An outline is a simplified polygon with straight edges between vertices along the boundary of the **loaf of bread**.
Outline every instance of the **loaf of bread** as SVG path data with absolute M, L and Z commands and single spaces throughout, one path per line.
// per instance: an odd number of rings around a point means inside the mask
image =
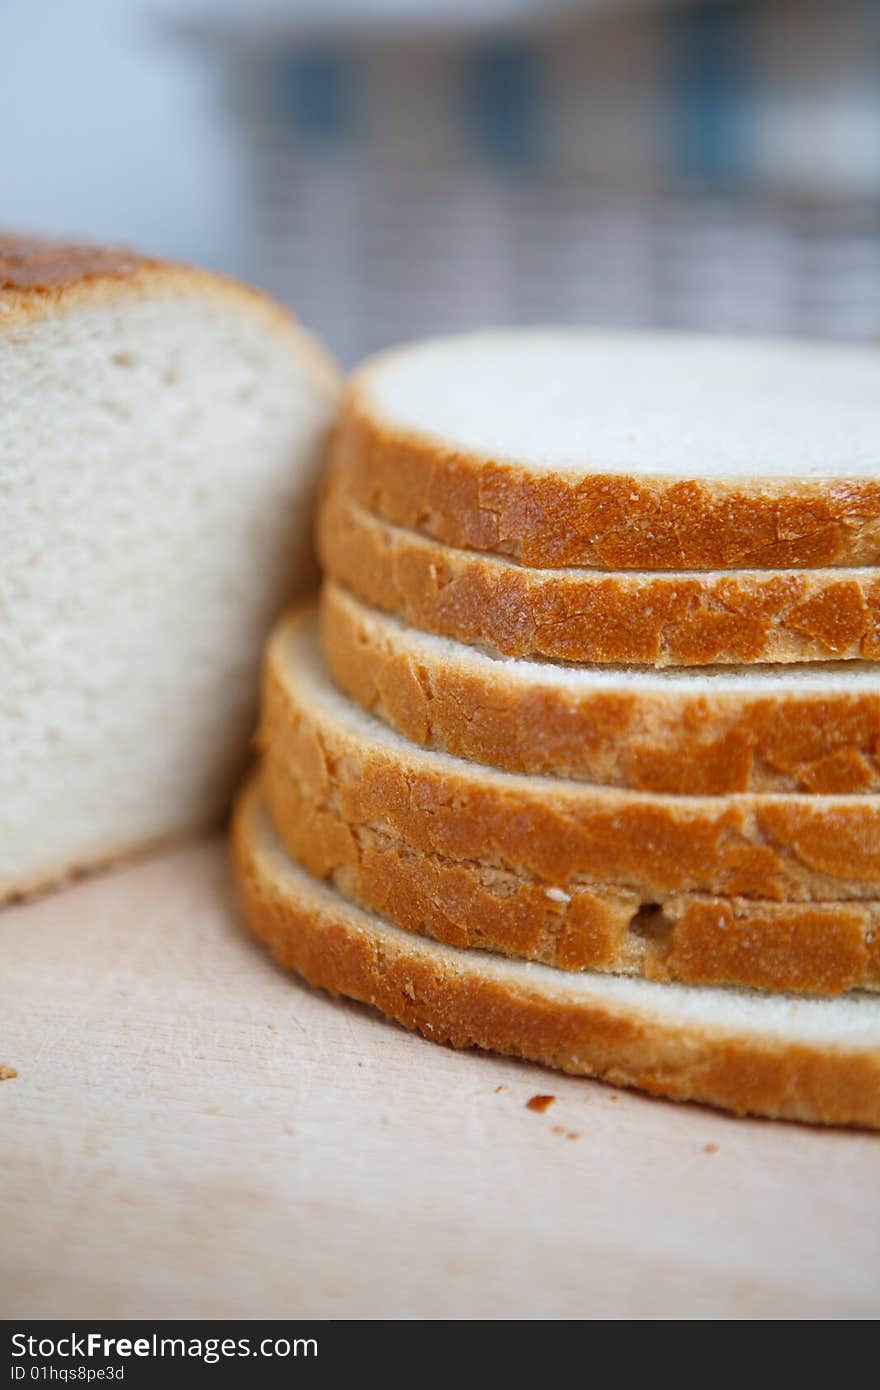
M 334 445 L 334 460 L 358 501 L 390 520 L 454 545 L 507 555 L 531 566 L 592 566 L 615 570 L 754 569 L 876 564 L 880 558 L 880 490 L 876 462 L 878 360 L 875 347 L 662 334 L 521 330 L 439 339 L 374 357 L 351 379 Z
M 590 973 L 572 973 L 442 944 L 401 929 L 356 907 L 294 863 L 282 848 L 253 788 L 239 801 L 234 832 L 237 886 L 243 913 L 252 931 L 267 943 L 282 966 L 297 970 L 310 984 L 362 1001 L 436 1042 L 493 1049 L 680 1100 L 703 1101 L 735 1111 L 816 1122 L 880 1127 L 880 997 L 864 995 L 837 999 L 778 998 L 730 989 L 699 988 Z
M 243 770 L 253 723 L 259 656 L 265 633 L 282 605 L 315 582 L 310 532 L 313 495 L 339 388 L 336 369 L 284 310 L 261 295 L 219 276 L 118 251 L 0 239 L 0 745 L 0 899 L 32 889 L 74 870 L 219 819 Z

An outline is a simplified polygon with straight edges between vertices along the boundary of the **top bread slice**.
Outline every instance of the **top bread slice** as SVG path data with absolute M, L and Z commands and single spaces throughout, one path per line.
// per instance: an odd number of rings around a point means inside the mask
M 677 335 L 521 330 L 439 339 L 381 355 L 361 367 L 349 385 L 334 447 L 335 463 L 356 499 L 392 522 L 426 532 L 447 544 L 505 554 L 534 567 L 582 566 L 651 570 L 787 568 L 875 564 L 880 554 L 880 362 L 874 348 Z
M 0 245 L 0 899 L 43 885 L 59 875 L 219 818 L 241 773 L 253 724 L 260 648 L 280 607 L 316 582 L 310 534 L 314 491 L 340 389 L 336 368 L 279 304 L 224 277 L 115 250 L 6 237 Z

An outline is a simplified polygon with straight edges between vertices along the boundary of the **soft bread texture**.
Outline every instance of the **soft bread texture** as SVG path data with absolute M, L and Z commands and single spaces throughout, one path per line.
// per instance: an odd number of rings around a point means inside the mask
M 672 574 L 607 573 L 580 569 L 539 570 L 491 556 L 453 548 L 379 519 L 355 501 L 335 474 L 324 492 L 318 523 L 318 547 L 325 572 L 368 602 L 419 628 L 507 656 L 573 662 L 695 666 L 718 664 L 826 662 L 831 659 L 880 659 L 880 578 L 872 568 Z
M 416 850 L 463 861 L 475 860 L 527 874 L 568 892 L 572 882 L 602 882 L 638 890 L 650 902 L 660 893 L 691 892 L 798 901 L 877 897 L 880 880 L 880 802 L 876 797 L 748 794 L 717 798 L 668 796 L 607 788 L 555 778 L 518 776 L 415 746 L 338 692 L 330 679 L 320 650 L 316 610 L 311 605 L 280 624 L 270 642 L 265 666 L 260 741 L 267 765 L 295 775 L 308 798 L 335 811 L 352 824 L 393 831 Z
M 393 522 L 426 531 L 446 543 L 509 555 L 533 566 L 587 565 L 615 569 L 781 568 L 873 564 L 880 558 L 880 482 L 877 478 L 878 365 L 874 348 L 690 336 L 521 330 L 439 339 L 381 355 L 364 365 L 351 380 L 333 454 L 358 499 Z
M 3 494 L 0 551 L 0 898 L 36 888 L 63 874 L 209 823 L 222 815 L 242 771 L 255 715 L 254 695 L 262 641 L 280 607 L 315 583 L 309 532 L 314 487 L 340 390 L 336 370 L 280 306 L 222 277 L 109 249 L 72 247 L 7 238 L 0 242 L 0 482 Z
M 379 913 L 401 927 L 459 947 L 476 947 L 544 963 L 565 970 L 593 970 L 704 984 L 728 984 L 763 990 L 835 995 L 850 990 L 880 988 L 880 902 L 780 903 L 677 893 L 645 905 L 637 892 L 604 884 L 574 885 L 570 892 L 476 861 L 462 862 L 417 850 L 393 833 L 347 822 L 339 813 L 310 801 L 294 776 L 270 759 L 263 770 L 263 793 L 279 837 L 292 856 L 317 878 L 328 879 L 352 902 Z
M 235 869 L 241 907 L 250 930 L 268 945 L 282 967 L 295 970 L 311 984 L 373 1006 L 391 1018 L 437 1042 L 495 1050 L 678 1100 L 700 1101 L 734 1111 L 829 1124 L 880 1127 L 880 1001 L 874 995 L 818 1000 L 657 983 L 620 977 L 565 972 L 472 950 L 463 951 L 401 930 L 357 908 L 292 862 L 276 838 L 252 789 L 239 801 L 234 828 Z
M 325 659 L 336 683 L 360 704 L 416 743 L 517 773 L 555 775 L 641 790 L 696 795 L 754 791 L 836 793 L 876 791 L 880 782 L 880 672 L 872 663 L 651 672 L 605 666 L 571 667 L 495 657 L 474 647 L 408 627 L 398 619 L 366 605 L 331 580 L 322 590 L 321 631 Z

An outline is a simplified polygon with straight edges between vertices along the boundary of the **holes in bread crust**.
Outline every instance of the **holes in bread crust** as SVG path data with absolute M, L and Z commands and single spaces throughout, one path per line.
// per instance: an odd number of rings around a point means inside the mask
M 658 945 L 667 942 L 674 926 L 665 914 L 662 904 L 654 902 L 642 903 L 630 920 L 628 927 L 629 932 L 647 943 Z

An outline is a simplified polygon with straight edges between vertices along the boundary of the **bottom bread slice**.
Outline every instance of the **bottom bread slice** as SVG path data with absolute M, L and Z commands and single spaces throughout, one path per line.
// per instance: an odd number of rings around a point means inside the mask
M 738 990 L 667 984 L 622 977 L 573 973 L 447 945 L 403 931 L 358 908 L 293 863 L 274 834 L 254 784 L 240 797 L 234 820 L 234 850 L 239 899 L 250 930 L 269 945 L 280 964 L 298 972 L 311 984 L 361 1001 L 435 1041 L 494 1050 L 675 1099 L 705 1102 L 733 1111 L 806 1121 L 880 1128 L 880 999 L 863 994 L 834 1000 L 765 996 Z

